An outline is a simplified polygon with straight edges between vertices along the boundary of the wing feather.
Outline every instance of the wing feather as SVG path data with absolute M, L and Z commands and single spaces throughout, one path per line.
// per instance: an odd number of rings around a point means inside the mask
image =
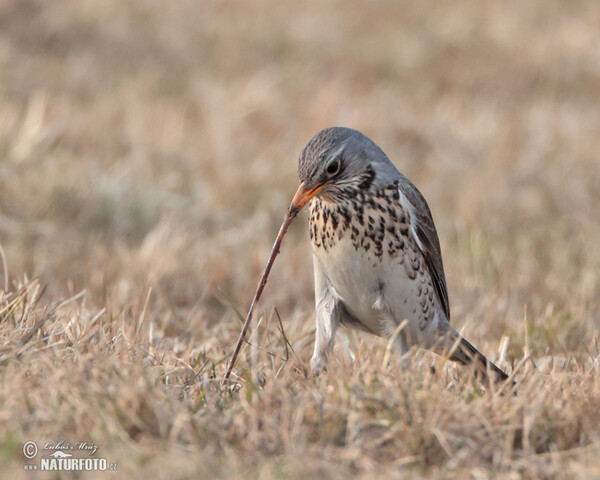
M 413 207 L 411 218 L 415 220 L 410 222 L 418 239 L 417 243 L 424 257 L 426 266 L 430 275 L 438 298 L 449 322 L 450 320 L 450 310 L 448 294 L 442 259 L 441 250 L 437 233 L 430 210 L 426 201 L 422 195 L 418 190 L 405 176 L 399 183 L 400 192 L 403 194 Z

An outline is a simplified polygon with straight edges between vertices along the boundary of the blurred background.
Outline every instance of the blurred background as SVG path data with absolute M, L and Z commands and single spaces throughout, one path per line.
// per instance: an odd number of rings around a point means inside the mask
M 597 473 L 598 429 L 599 381 L 586 362 L 597 357 L 600 302 L 600 2 L 594 1 L 310 1 L 0 0 L 0 299 L 5 322 L 0 323 L 0 431 L 0 466 L 12 459 L 12 474 L 24 475 L 21 443 L 27 440 L 94 440 L 134 476 L 167 478 L 196 458 L 196 466 L 212 465 L 214 476 L 229 475 L 222 465 L 237 465 L 239 476 L 266 471 L 260 462 L 282 462 L 260 478 L 281 478 L 289 465 L 315 478 L 328 478 L 325 472 L 370 472 L 414 462 L 421 468 L 481 468 L 474 478 L 491 468 L 531 470 L 530 478 L 542 478 L 557 461 L 556 451 L 590 452 L 581 479 Z M 358 361 L 332 365 L 333 374 L 316 379 L 300 375 L 313 347 L 312 267 L 306 215 L 301 215 L 287 235 L 255 317 L 264 321 L 257 349 L 246 348 L 235 372 L 245 389 L 224 396 L 214 385 L 222 373 L 283 216 L 298 185 L 296 166 L 300 150 L 319 129 L 335 125 L 353 127 L 370 136 L 420 189 L 430 204 L 441 241 L 454 324 L 476 345 L 506 368 L 530 353 L 537 364 L 552 357 L 559 372 L 550 378 L 531 370 L 515 407 L 511 397 L 481 397 L 425 374 L 429 365 L 422 362 L 409 373 L 383 368 L 384 342 L 363 335 L 349 338 Z M 279 377 L 282 358 L 289 353 L 275 319 L 274 306 L 297 354 L 295 366 Z M 373 423 L 385 432 L 388 450 L 360 433 Z M 85 290 L 78 300 L 46 317 L 46 307 Z
M 599 308 L 600 227 L 597 206 L 600 200 L 600 7 L 595 1 L 483 2 L 323 2 L 63 1 L 3 0 L 0 4 L 0 238 L 11 281 L 38 276 L 55 296 L 87 288 L 92 302 L 103 306 L 110 297 L 117 307 L 151 286 L 163 302 L 188 313 L 201 302 L 203 307 L 187 318 L 194 329 L 223 319 L 223 302 L 210 303 L 216 288 L 244 311 L 284 212 L 297 185 L 296 164 L 300 148 L 320 129 L 334 125 L 351 126 L 369 135 L 425 194 L 439 228 L 455 320 L 476 331 L 480 319 L 494 319 L 492 337 L 497 339 L 511 322 L 522 322 L 526 304 L 532 326 L 571 322 L 559 340 L 549 335 L 539 345 L 576 347 Z M 263 303 L 308 311 L 312 308 L 312 276 L 305 218 L 301 218 L 286 240 Z

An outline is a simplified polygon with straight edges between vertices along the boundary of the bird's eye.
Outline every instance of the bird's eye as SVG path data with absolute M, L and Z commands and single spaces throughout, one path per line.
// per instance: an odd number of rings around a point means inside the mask
M 326 171 L 328 175 L 332 176 L 338 173 L 340 169 L 340 164 L 341 166 L 340 160 L 337 158 L 330 162 L 326 168 Z

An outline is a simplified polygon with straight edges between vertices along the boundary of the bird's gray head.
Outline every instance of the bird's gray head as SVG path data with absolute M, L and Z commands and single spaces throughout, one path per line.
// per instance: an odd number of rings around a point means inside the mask
M 395 169 L 381 149 L 370 139 L 359 131 L 343 127 L 331 127 L 318 132 L 303 149 L 299 157 L 298 172 L 301 184 L 291 206 L 299 210 L 317 195 L 332 201 L 350 191 L 360 189 L 365 190 L 379 184 L 383 179 L 377 176 Z

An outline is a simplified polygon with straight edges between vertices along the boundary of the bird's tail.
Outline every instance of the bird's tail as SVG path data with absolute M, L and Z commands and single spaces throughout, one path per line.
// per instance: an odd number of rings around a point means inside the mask
M 485 379 L 490 371 L 494 374 L 497 382 L 502 382 L 508 379 L 508 375 L 501 369 L 488 359 L 469 342 L 454 330 L 455 338 L 454 347 L 449 356 L 450 360 L 454 361 L 463 365 L 467 365 L 474 364 L 477 373 L 482 375 Z

